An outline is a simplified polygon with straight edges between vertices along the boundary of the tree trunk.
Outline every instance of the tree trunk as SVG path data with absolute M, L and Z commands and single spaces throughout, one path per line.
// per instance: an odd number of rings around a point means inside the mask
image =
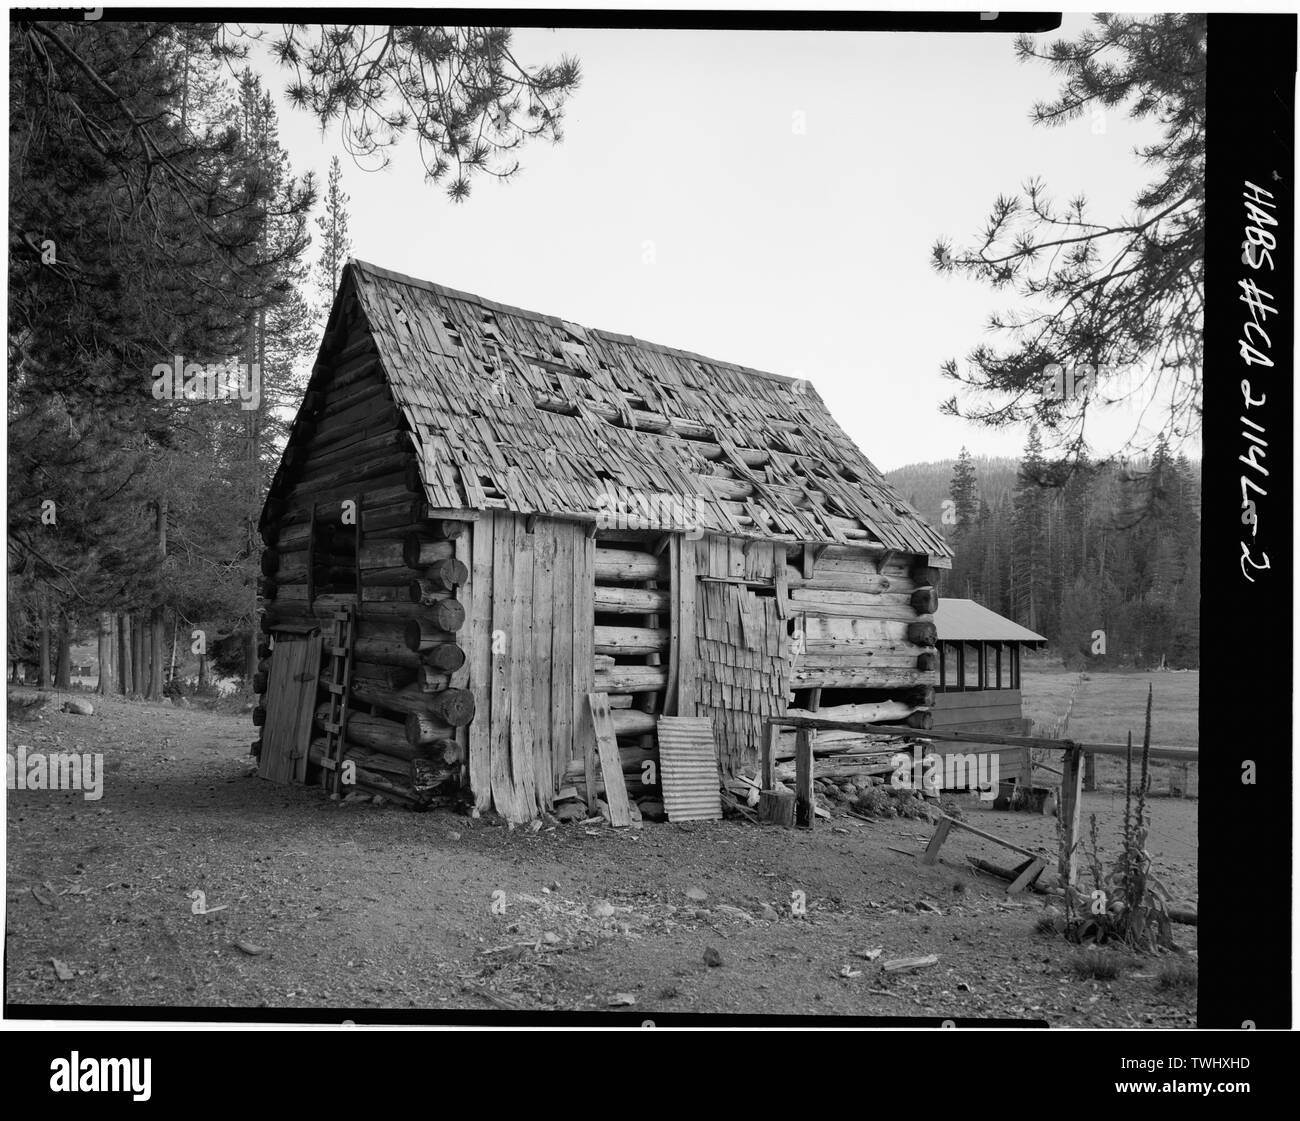
M 134 667 L 132 661 L 131 632 L 131 617 L 129 613 L 118 613 L 117 618 L 117 637 L 119 680 L 119 694 L 131 695 L 134 685 Z
M 164 677 L 163 671 L 164 621 L 164 611 L 161 603 L 155 602 L 151 610 L 149 640 L 150 672 L 146 686 L 146 697 L 156 700 L 162 698 Z M 167 547 L 166 523 L 167 515 L 167 503 L 165 498 L 159 498 L 155 504 L 157 557 L 160 572 L 165 564 Z
M 175 675 L 178 645 L 178 634 L 179 618 L 174 613 L 173 618 L 173 633 L 171 645 L 171 652 L 167 678 L 168 682 L 174 680 Z
M 246 410 L 249 442 L 248 458 L 249 486 L 246 523 L 248 554 L 250 561 L 260 554 L 257 527 L 261 494 L 260 448 L 262 397 L 258 402 L 258 408 Z M 250 626 L 244 661 L 244 678 L 250 682 L 256 670 L 258 638 L 258 581 L 250 572 L 249 588 Z M 256 360 L 257 329 L 250 328 L 247 334 L 245 359 L 247 376 L 251 377 L 252 366 Z
M 131 636 L 133 659 L 133 695 L 139 697 L 145 694 L 149 669 L 147 660 L 146 631 L 145 617 L 140 613 L 131 618 L 132 626 Z
M 71 622 L 66 611 L 60 611 L 59 635 L 60 639 L 57 666 L 55 677 L 55 687 L 59 689 L 69 689 L 71 685 L 71 647 L 72 643 Z
M 114 691 L 112 614 L 106 611 L 100 613 L 98 617 L 97 648 L 99 674 L 96 692 L 102 696 L 111 695 Z
M 39 661 L 38 674 L 38 689 L 49 689 L 52 683 L 51 662 L 51 633 L 47 592 L 41 591 L 40 596 Z

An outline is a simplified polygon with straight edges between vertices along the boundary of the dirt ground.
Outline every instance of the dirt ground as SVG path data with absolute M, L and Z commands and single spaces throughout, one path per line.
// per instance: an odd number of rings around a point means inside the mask
M 1025 1018 L 1056 1026 L 1193 1027 L 1196 989 L 1161 990 L 1155 977 L 1162 958 L 1133 958 L 1108 949 L 1122 964 L 1115 980 L 1078 979 L 1071 967 L 1079 949 L 1033 928 L 1048 900 L 1032 894 L 1008 900 L 1002 882 L 971 869 L 966 854 L 1010 864 L 1010 853 L 954 830 L 934 868 L 917 863 L 931 829 L 919 820 L 820 819 L 812 833 L 757 826 L 741 820 L 685 825 L 646 822 L 639 830 L 580 824 L 508 828 L 494 817 L 330 801 L 316 789 L 275 786 L 258 779 L 247 752 L 252 730 L 246 718 L 94 696 L 92 717 L 59 713 L 57 696 L 38 721 L 8 724 L 7 748 L 103 753 L 107 773 L 102 800 L 88 802 L 80 793 L 10 790 L 7 796 L 6 1001 L 21 1004 L 400 1009 L 444 1009 L 622 1010 L 643 1019 L 670 1012 Z M 1158 870 L 1180 904 L 1196 901 L 1196 802 L 1163 798 L 1154 802 L 1151 848 Z M 1055 852 L 1055 818 L 991 811 L 966 798 L 966 820 L 1024 846 Z M 1084 823 L 1095 812 L 1105 853 L 1113 853 L 1123 796 L 1107 791 L 1085 796 Z M 885 959 L 938 954 L 937 966 L 909 974 L 884 974 Z M 1195 960 L 1196 928 L 1178 926 L 1179 945 Z

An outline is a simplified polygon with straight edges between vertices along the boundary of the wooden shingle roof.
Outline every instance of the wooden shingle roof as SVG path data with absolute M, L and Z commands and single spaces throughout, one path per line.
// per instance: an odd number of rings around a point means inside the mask
M 745 368 L 499 304 L 353 260 L 346 268 L 340 291 L 351 285 L 375 340 L 389 386 L 420 447 L 422 478 L 431 507 L 493 509 L 593 520 L 614 509 L 644 513 L 647 528 L 688 528 L 746 537 L 879 546 L 939 558 L 952 556 L 942 538 L 890 486 L 833 419 L 822 400 L 807 382 Z M 686 517 L 689 527 L 662 523 L 668 509 Z

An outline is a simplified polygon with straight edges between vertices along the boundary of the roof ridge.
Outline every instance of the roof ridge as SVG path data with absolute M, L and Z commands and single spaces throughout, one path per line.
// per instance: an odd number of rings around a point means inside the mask
M 560 327 L 572 325 L 612 342 L 646 348 L 670 355 L 768 379 L 787 386 L 803 383 L 807 386 L 806 392 L 812 393 L 822 400 L 810 380 L 758 369 L 688 351 L 625 334 L 592 327 L 556 316 L 512 305 L 503 304 L 478 295 L 405 274 L 354 257 L 348 259 L 348 264 L 387 280 L 426 290 L 445 297 L 467 301 L 492 310 L 533 320 Z

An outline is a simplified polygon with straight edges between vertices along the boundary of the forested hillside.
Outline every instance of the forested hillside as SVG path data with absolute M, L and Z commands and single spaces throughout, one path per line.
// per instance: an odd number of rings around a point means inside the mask
M 941 526 L 945 500 L 950 500 L 955 458 L 907 465 L 885 473 L 906 500 L 934 525 Z M 1020 462 L 1010 457 L 971 457 L 978 478 L 981 498 L 994 507 L 1014 494 Z
M 944 574 L 940 594 L 976 600 L 1044 635 L 1070 665 L 1196 667 L 1199 663 L 1200 464 L 1182 455 L 1174 456 L 1162 441 L 1149 456 L 1119 466 L 1085 464 L 1065 478 L 1045 462 L 1035 429 L 1022 460 L 978 459 L 964 452 L 958 459 L 911 465 L 887 473 L 902 494 L 943 533 L 958 553 L 952 571 Z

